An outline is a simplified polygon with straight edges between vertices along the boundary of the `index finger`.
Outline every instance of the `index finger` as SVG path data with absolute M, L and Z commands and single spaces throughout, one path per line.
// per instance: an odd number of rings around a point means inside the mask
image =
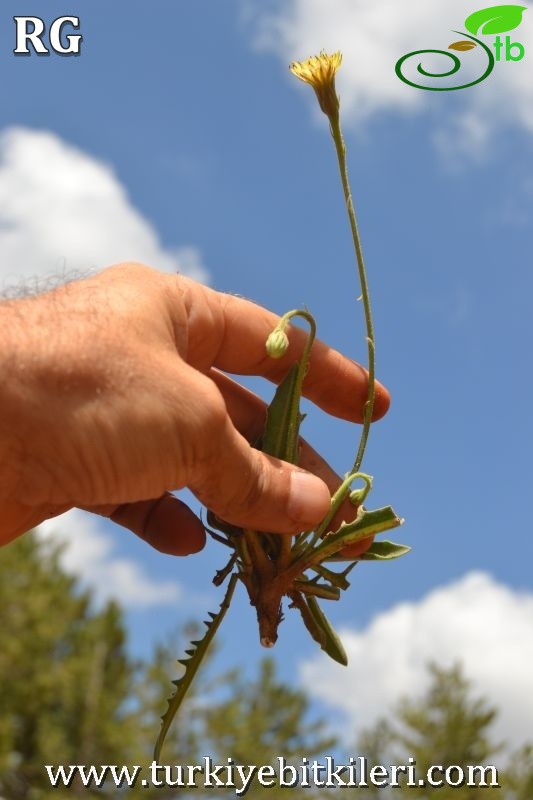
M 291 365 L 301 358 L 307 339 L 307 332 L 295 324 L 288 327 L 289 346 L 285 355 L 278 360 L 267 356 L 265 345 L 268 336 L 281 319 L 278 315 L 248 300 L 235 296 L 218 292 L 186 278 L 180 278 L 184 301 L 188 311 L 189 330 L 187 360 L 195 367 L 207 372 L 212 365 L 228 373 L 261 376 L 279 384 Z M 330 414 L 346 420 L 362 422 L 368 394 L 368 372 L 360 365 L 316 338 L 311 351 L 309 367 L 303 386 L 303 394 Z M 373 420 L 379 419 L 387 412 L 390 402 L 389 394 L 383 385 L 376 381 Z

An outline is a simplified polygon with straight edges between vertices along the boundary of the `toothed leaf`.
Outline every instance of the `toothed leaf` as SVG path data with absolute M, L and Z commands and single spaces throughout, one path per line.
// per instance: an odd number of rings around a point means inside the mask
M 229 607 L 238 577 L 235 573 L 230 579 L 226 593 L 219 610 L 218 614 L 210 614 L 212 620 L 205 623 L 207 629 L 203 638 L 195 642 L 196 648 L 191 651 L 186 651 L 192 654 L 189 659 L 178 660 L 185 668 L 185 672 L 179 679 L 172 681 L 176 688 L 176 692 L 169 698 L 167 710 L 162 717 L 162 725 L 154 749 L 154 758 L 158 763 L 162 747 L 171 724 L 203 660 L 214 637 Z

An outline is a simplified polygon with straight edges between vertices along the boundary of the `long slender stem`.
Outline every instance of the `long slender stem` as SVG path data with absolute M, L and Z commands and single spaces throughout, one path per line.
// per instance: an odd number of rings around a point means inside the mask
M 368 438 L 372 417 L 375 394 L 375 339 L 369 290 L 357 221 L 349 183 L 346 159 L 346 150 L 340 123 L 339 113 L 329 116 L 331 132 L 334 142 L 339 166 L 340 174 L 356 256 L 365 318 L 368 355 L 368 393 L 364 411 L 363 427 L 353 467 L 351 472 L 358 472 L 362 462 Z

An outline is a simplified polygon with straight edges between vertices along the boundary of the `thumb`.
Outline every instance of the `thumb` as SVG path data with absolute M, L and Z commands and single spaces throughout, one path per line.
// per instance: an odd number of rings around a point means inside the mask
M 267 455 L 251 447 L 233 426 L 228 416 L 218 437 L 217 446 L 212 446 L 207 458 L 203 460 L 188 485 L 201 502 L 220 518 L 236 526 L 267 532 L 294 534 L 316 527 L 330 508 L 330 493 L 324 481 L 312 474 L 279 459 Z

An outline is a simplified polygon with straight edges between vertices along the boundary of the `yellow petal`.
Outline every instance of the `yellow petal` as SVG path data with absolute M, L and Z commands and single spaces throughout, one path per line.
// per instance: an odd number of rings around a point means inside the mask
M 322 111 L 328 116 L 338 113 L 339 103 L 335 88 L 335 75 L 342 61 L 342 54 L 339 50 L 331 54 L 322 51 L 318 56 L 313 56 L 304 61 L 291 63 L 290 68 L 291 72 L 301 80 L 311 85 L 317 96 Z

